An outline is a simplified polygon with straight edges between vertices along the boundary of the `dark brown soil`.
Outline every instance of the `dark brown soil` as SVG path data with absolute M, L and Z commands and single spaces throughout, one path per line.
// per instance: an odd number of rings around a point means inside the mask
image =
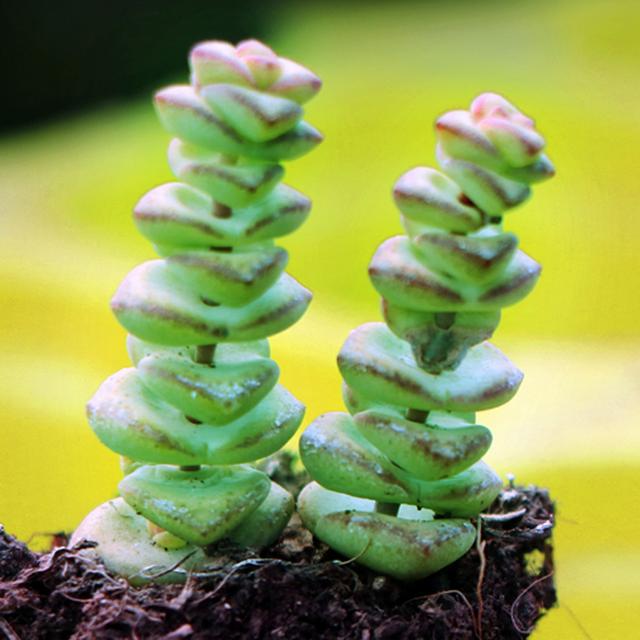
M 538 488 L 506 488 L 490 510 L 495 516 L 482 519 L 480 543 L 462 559 L 426 580 L 409 585 L 384 577 L 338 557 L 294 520 L 277 543 L 259 557 L 235 548 L 219 547 L 216 559 L 217 567 L 204 577 L 191 577 L 185 585 L 132 587 L 124 580 L 108 574 L 100 563 L 78 554 L 78 550 L 59 545 L 47 554 L 35 554 L 0 529 L 0 637 L 11 640 L 39 638 L 158 639 L 311 639 L 315 638 L 372 640 L 401 639 L 525 639 L 541 615 L 556 602 L 551 539 L 554 507 L 546 491 Z M 297 480 L 280 464 L 270 470 L 293 490 Z

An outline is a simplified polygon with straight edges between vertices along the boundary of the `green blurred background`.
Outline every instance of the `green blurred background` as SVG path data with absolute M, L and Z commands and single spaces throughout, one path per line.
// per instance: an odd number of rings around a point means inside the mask
M 506 311 L 494 341 L 526 372 L 521 391 L 509 405 L 483 414 L 483 421 L 494 429 L 494 444 L 486 459 L 503 474 L 514 473 L 518 482 L 549 486 L 559 508 L 555 540 L 560 606 L 543 620 L 534 638 L 640 638 L 640 527 L 638 477 L 640 458 L 638 328 L 640 284 L 638 192 L 640 169 L 640 49 L 640 5 L 636 2 L 562 2 L 432 2 L 318 3 L 273 5 L 256 28 L 272 47 L 314 69 L 325 81 L 323 92 L 307 106 L 308 119 L 327 136 L 318 151 L 287 166 L 287 182 L 311 196 L 315 204 L 308 224 L 281 243 L 291 251 L 289 271 L 315 292 L 311 309 L 295 327 L 272 340 L 284 384 L 308 405 L 306 424 L 319 413 L 342 408 L 335 355 L 350 328 L 379 317 L 378 300 L 366 277 L 367 263 L 378 243 L 402 229 L 389 195 L 394 178 L 413 165 L 434 163 L 432 120 L 445 109 L 463 107 L 481 90 L 501 92 L 537 120 L 558 171 L 555 179 L 536 188 L 533 200 L 507 218 L 506 227 L 520 235 L 522 247 L 544 265 L 543 279 L 528 300 Z M 128 270 L 154 253 L 134 229 L 129 211 L 147 189 L 171 178 L 164 156 L 168 137 L 156 120 L 148 95 L 101 103 L 84 112 L 7 133 L 0 138 L 1 256 L 1 409 L 0 522 L 23 540 L 36 533 L 72 529 L 89 509 L 113 495 L 120 476 L 116 455 L 100 445 L 84 421 L 84 404 L 104 378 L 127 364 L 123 332 L 108 310 L 109 297 Z M 214 21 L 190 33 L 188 24 L 180 33 L 185 43 L 222 34 Z M 152 79 L 152 85 L 187 77 L 185 45 L 180 76 Z

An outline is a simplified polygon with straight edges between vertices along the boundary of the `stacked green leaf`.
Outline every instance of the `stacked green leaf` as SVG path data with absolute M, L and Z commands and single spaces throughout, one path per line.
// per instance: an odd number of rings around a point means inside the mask
M 420 579 L 456 560 L 472 546 L 476 529 L 470 521 L 492 503 L 502 486 L 499 478 L 481 459 L 491 444 L 491 431 L 476 422 L 475 412 L 505 404 L 517 391 L 523 374 L 495 347 L 486 341 L 498 325 L 501 308 L 516 303 L 532 289 L 541 271 L 538 264 L 517 248 L 516 235 L 503 231 L 503 214 L 529 197 L 531 184 L 551 176 L 554 168 L 543 153 L 544 139 L 534 130 L 534 122 L 497 94 L 483 94 L 473 101 L 469 111 L 450 111 L 437 120 L 438 158 L 442 171 L 418 166 L 399 178 L 393 192 L 407 235 L 392 237 L 379 247 L 368 269 L 373 285 L 382 297 L 385 323 L 366 323 L 352 332 L 341 349 L 337 362 L 344 380 L 344 401 L 351 415 L 333 412 L 319 417 L 305 431 L 299 443 L 303 462 L 315 481 L 305 488 L 297 504 L 305 524 L 321 539 L 339 551 L 376 570 L 403 579 Z
M 305 407 L 278 383 L 279 367 L 269 356 L 268 337 L 289 327 L 301 317 L 310 302 L 310 292 L 284 272 L 289 255 L 273 239 L 296 230 L 309 214 L 310 200 L 281 181 L 284 171 L 280 162 L 306 154 L 322 140 L 318 131 L 302 120 L 302 105 L 320 89 L 320 80 L 311 72 L 256 41 L 244 41 L 237 46 L 215 41 L 198 44 L 191 53 L 192 84 L 166 87 L 154 96 L 162 125 L 175 136 L 169 147 L 169 164 L 178 181 L 161 185 L 148 192 L 134 208 L 135 224 L 162 257 L 137 266 L 123 281 L 112 300 L 112 310 L 129 334 L 128 346 L 133 365 L 106 380 L 88 404 L 89 423 L 102 442 L 123 456 L 125 476 L 118 487 L 122 497 L 101 506 L 84 520 L 74 536 L 98 541 L 97 551 L 111 568 L 140 582 L 140 570 L 149 565 L 170 567 L 178 557 L 189 557 L 184 569 L 207 561 L 203 549 L 224 537 L 254 548 L 267 545 L 277 537 L 293 511 L 293 498 L 264 474 L 247 464 L 276 452 L 289 440 L 301 423 Z M 164 579 L 180 579 L 180 573 L 169 572 Z

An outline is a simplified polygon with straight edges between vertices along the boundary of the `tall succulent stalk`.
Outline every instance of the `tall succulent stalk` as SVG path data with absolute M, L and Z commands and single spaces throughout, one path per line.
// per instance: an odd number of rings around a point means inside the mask
M 339 551 L 376 570 L 406 580 L 423 578 L 461 557 L 473 543 L 476 531 L 470 519 L 491 505 L 501 487 L 500 479 L 481 459 L 491 444 L 491 431 L 475 421 L 475 412 L 502 405 L 515 395 L 523 375 L 488 339 L 498 325 L 501 308 L 519 301 L 533 288 L 541 270 L 537 263 L 517 248 L 517 236 L 503 230 L 503 214 L 529 197 L 531 184 L 553 176 L 553 166 L 543 153 L 544 139 L 534 130 L 534 122 L 497 94 L 483 94 L 474 100 L 469 110 L 448 111 L 436 121 L 437 157 L 442 171 L 418 166 L 399 177 L 393 192 L 407 234 L 390 238 L 379 247 L 369 266 L 370 280 L 381 295 L 385 323 L 362 324 L 349 335 L 337 359 L 344 382 L 344 401 L 350 413 L 330 413 L 320 416 L 305 431 L 299 444 L 303 462 L 316 482 L 307 485 L 299 497 L 298 508 L 305 524 L 321 539 Z
M 115 294 L 111 306 L 118 320 L 129 331 L 128 348 L 134 367 L 120 371 L 104 382 L 87 406 L 90 425 L 103 443 L 123 457 L 124 479 L 119 483 L 120 498 L 101 505 L 84 520 L 73 537 L 98 541 L 97 551 L 110 567 L 135 581 L 143 581 L 147 567 L 169 567 L 187 556 L 181 570 L 205 564 L 207 546 L 225 537 L 253 548 L 267 545 L 276 538 L 294 510 L 292 497 L 260 471 L 246 464 L 273 453 L 287 442 L 301 423 L 305 407 L 278 383 L 279 367 L 269 356 L 268 336 L 283 330 L 300 318 L 312 295 L 284 270 L 289 256 L 273 239 L 298 229 L 309 213 L 310 200 L 281 181 L 285 170 L 279 162 L 303 155 L 322 141 L 319 132 L 302 120 L 302 105 L 320 89 L 320 80 L 311 72 L 254 40 L 233 45 L 216 41 L 200 43 L 190 52 L 191 84 L 166 87 L 155 94 L 155 105 L 162 124 L 175 137 L 169 145 L 169 164 L 178 181 L 161 185 L 144 195 L 134 209 L 135 224 L 162 257 L 140 265 L 127 276 Z M 168 572 L 164 580 L 181 579 L 180 571 Z

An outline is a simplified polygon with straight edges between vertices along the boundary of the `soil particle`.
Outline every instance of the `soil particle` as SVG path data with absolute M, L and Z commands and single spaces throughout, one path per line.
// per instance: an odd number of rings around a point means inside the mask
M 217 547 L 214 568 L 204 576 L 191 576 L 184 585 L 132 587 L 123 579 L 109 574 L 99 562 L 79 554 L 80 549 L 60 546 L 45 554 L 34 553 L 0 529 L 0 639 L 159 639 L 164 640 L 237 639 L 310 640 L 314 638 L 372 640 L 456 640 L 460 639 L 519 640 L 528 636 L 539 617 L 556 602 L 551 541 L 554 507 L 546 491 L 535 488 L 509 487 L 504 490 L 488 512 L 496 515 L 481 519 L 481 541 L 460 560 L 423 581 L 404 584 L 344 560 L 313 538 L 295 517 L 276 544 L 259 555 L 227 545 Z M 285 484 L 294 489 L 292 476 L 285 468 Z

